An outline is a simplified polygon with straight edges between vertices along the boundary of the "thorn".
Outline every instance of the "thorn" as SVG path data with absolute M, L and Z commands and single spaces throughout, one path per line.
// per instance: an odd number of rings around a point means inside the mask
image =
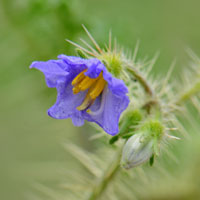
M 181 138 L 174 136 L 166 134 L 167 137 L 171 139 L 180 140 L 181 140 Z
M 87 53 L 92 56 L 95 57 L 95 55 L 91 52 L 79 45 L 67 39 L 66 40 L 67 42 L 73 45 L 78 48 L 79 48 Z
M 164 79 L 162 87 L 160 92 L 160 96 L 162 96 L 165 91 L 166 86 L 170 79 L 170 77 L 174 69 L 176 62 L 176 60 L 174 60 L 171 65 L 168 71 L 165 79 Z
M 136 45 L 134 51 L 132 60 L 133 60 L 134 63 L 136 60 L 137 55 L 140 43 L 140 40 L 137 40 Z
M 175 131 L 179 129 L 175 127 L 173 128 L 166 128 L 167 131 Z
M 109 48 L 108 46 L 109 51 L 112 51 L 112 31 L 110 29 L 109 34 Z
M 150 62 L 150 65 L 148 66 L 146 74 L 149 74 L 152 70 L 152 69 L 156 62 L 158 58 L 160 53 L 158 51 Z
M 198 61 L 199 63 L 200 59 L 194 52 L 190 47 L 186 47 L 185 50 L 188 54 L 194 61 Z
M 117 40 L 118 39 L 114 38 L 114 53 L 118 52 L 117 51 Z
M 95 40 L 89 32 L 86 27 L 82 24 L 82 26 L 88 36 L 95 46 L 96 48 L 99 52 L 99 53 L 103 53 L 101 49 Z
M 99 53 L 97 51 L 84 40 L 80 38 L 80 41 L 86 45 L 89 49 L 93 51 L 93 53 L 97 55 L 98 57 Z
M 90 137 L 89 138 L 90 141 L 96 140 L 100 138 L 105 137 L 105 135 L 100 133 L 98 134 L 96 134 Z

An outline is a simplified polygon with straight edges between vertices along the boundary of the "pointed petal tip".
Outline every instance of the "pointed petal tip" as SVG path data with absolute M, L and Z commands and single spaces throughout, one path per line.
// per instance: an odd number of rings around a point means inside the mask
M 35 66 L 37 63 L 37 61 L 34 61 L 34 63 L 33 61 L 29 67 L 30 69 L 35 68 Z
M 47 111 L 47 113 L 50 117 L 54 118 L 56 117 L 52 116 L 51 112 L 51 108 L 50 107 Z
M 68 57 L 64 54 L 61 54 L 57 56 L 58 59 L 62 59 Z
M 113 132 L 115 133 L 108 133 L 109 135 L 114 136 L 118 134 L 118 132 Z
M 112 130 L 106 130 L 104 129 L 105 132 L 112 136 L 114 136 L 118 134 L 119 133 L 119 129 L 115 130 L 110 131 Z

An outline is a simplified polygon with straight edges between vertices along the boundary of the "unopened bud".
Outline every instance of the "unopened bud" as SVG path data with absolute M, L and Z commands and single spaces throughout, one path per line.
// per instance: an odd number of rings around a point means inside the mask
M 164 127 L 163 126 L 160 122 L 155 120 L 151 120 L 143 124 L 144 125 L 140 128 L 139 132 L 130 137 L 124 146 L 123 150 L 122 155 L 121 165 L 126 169 L 127 169 L 138 166 L 138 165 L 142 164 L 147 161 L 153 156 L 151 155 L 158 155 L 159 153 L 159 148 L 160 140 L 162 139 Z
M 150 139 L 145 139 L 143 135 L 143 134 L 138 133 L 140 134 L 136 134 L 129 138 L 123 149 L 121 164 L 125 169 L 127 169 L 135 167 L 141 164 L 142 164 L 148 160 L 149 160 L 153 153 L 153 140 L 149 138 Z

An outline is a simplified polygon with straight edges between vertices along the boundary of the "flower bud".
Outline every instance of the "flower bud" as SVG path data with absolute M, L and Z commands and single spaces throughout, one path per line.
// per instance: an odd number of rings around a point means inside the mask
M 153 153 L 153 139 L 151 138 L 144 138 L 143 134 L 139 133 L 140 134 L 136 134 L 129 138 L 123 149 L 121 163 L 122 167 L 126 168 L 124 169 L 129 169 L 137 166 L 149 160 Z
M 135 134 L 131 137 L 128 140 L 124 146 L 123 150 L 122 155 L 121 165 L 126 169 L 132 168 L 144 163 L 145 162 L 150 159 L 153 154 L 158 155 L 159 153 L 159 144 L 161 139 L 162 139 L 164 128 L 162 124 L 158 121 L 154 120 L 155 121 L 151 120 L 143 124 L 138 133 Z
M 113 51 L 109 51 L 104 53 L 98 58 L 104 63 L 104 64 L 110 73 L 114 75 L 115 77 L 119 77 L 119 76 L 121 73 L 123 68 L 122 67 L 122 63 L 121 54 L 114 51 L 112 52 Z

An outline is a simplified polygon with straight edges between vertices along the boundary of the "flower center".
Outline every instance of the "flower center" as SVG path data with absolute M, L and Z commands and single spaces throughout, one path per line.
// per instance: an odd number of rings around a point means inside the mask
M 75 77 L 72 82 L 73 90 L 73 94 L 77 94 L 82 91 L 84 91 L 88 89 L 88 91 L 81 105 L 76 108 L 79 110 L 84 110 L 93 104 L 96 98 L 101 94 L 104 89 L 105 85 L 106 87 L 106 82 L 103 77 L 103 73 L 101 72 L 99 76 L 96 78 L 91 78 L 87 76 L 85 76 L 84 72 L 88 71 L 86 70 L 84 70 Z

